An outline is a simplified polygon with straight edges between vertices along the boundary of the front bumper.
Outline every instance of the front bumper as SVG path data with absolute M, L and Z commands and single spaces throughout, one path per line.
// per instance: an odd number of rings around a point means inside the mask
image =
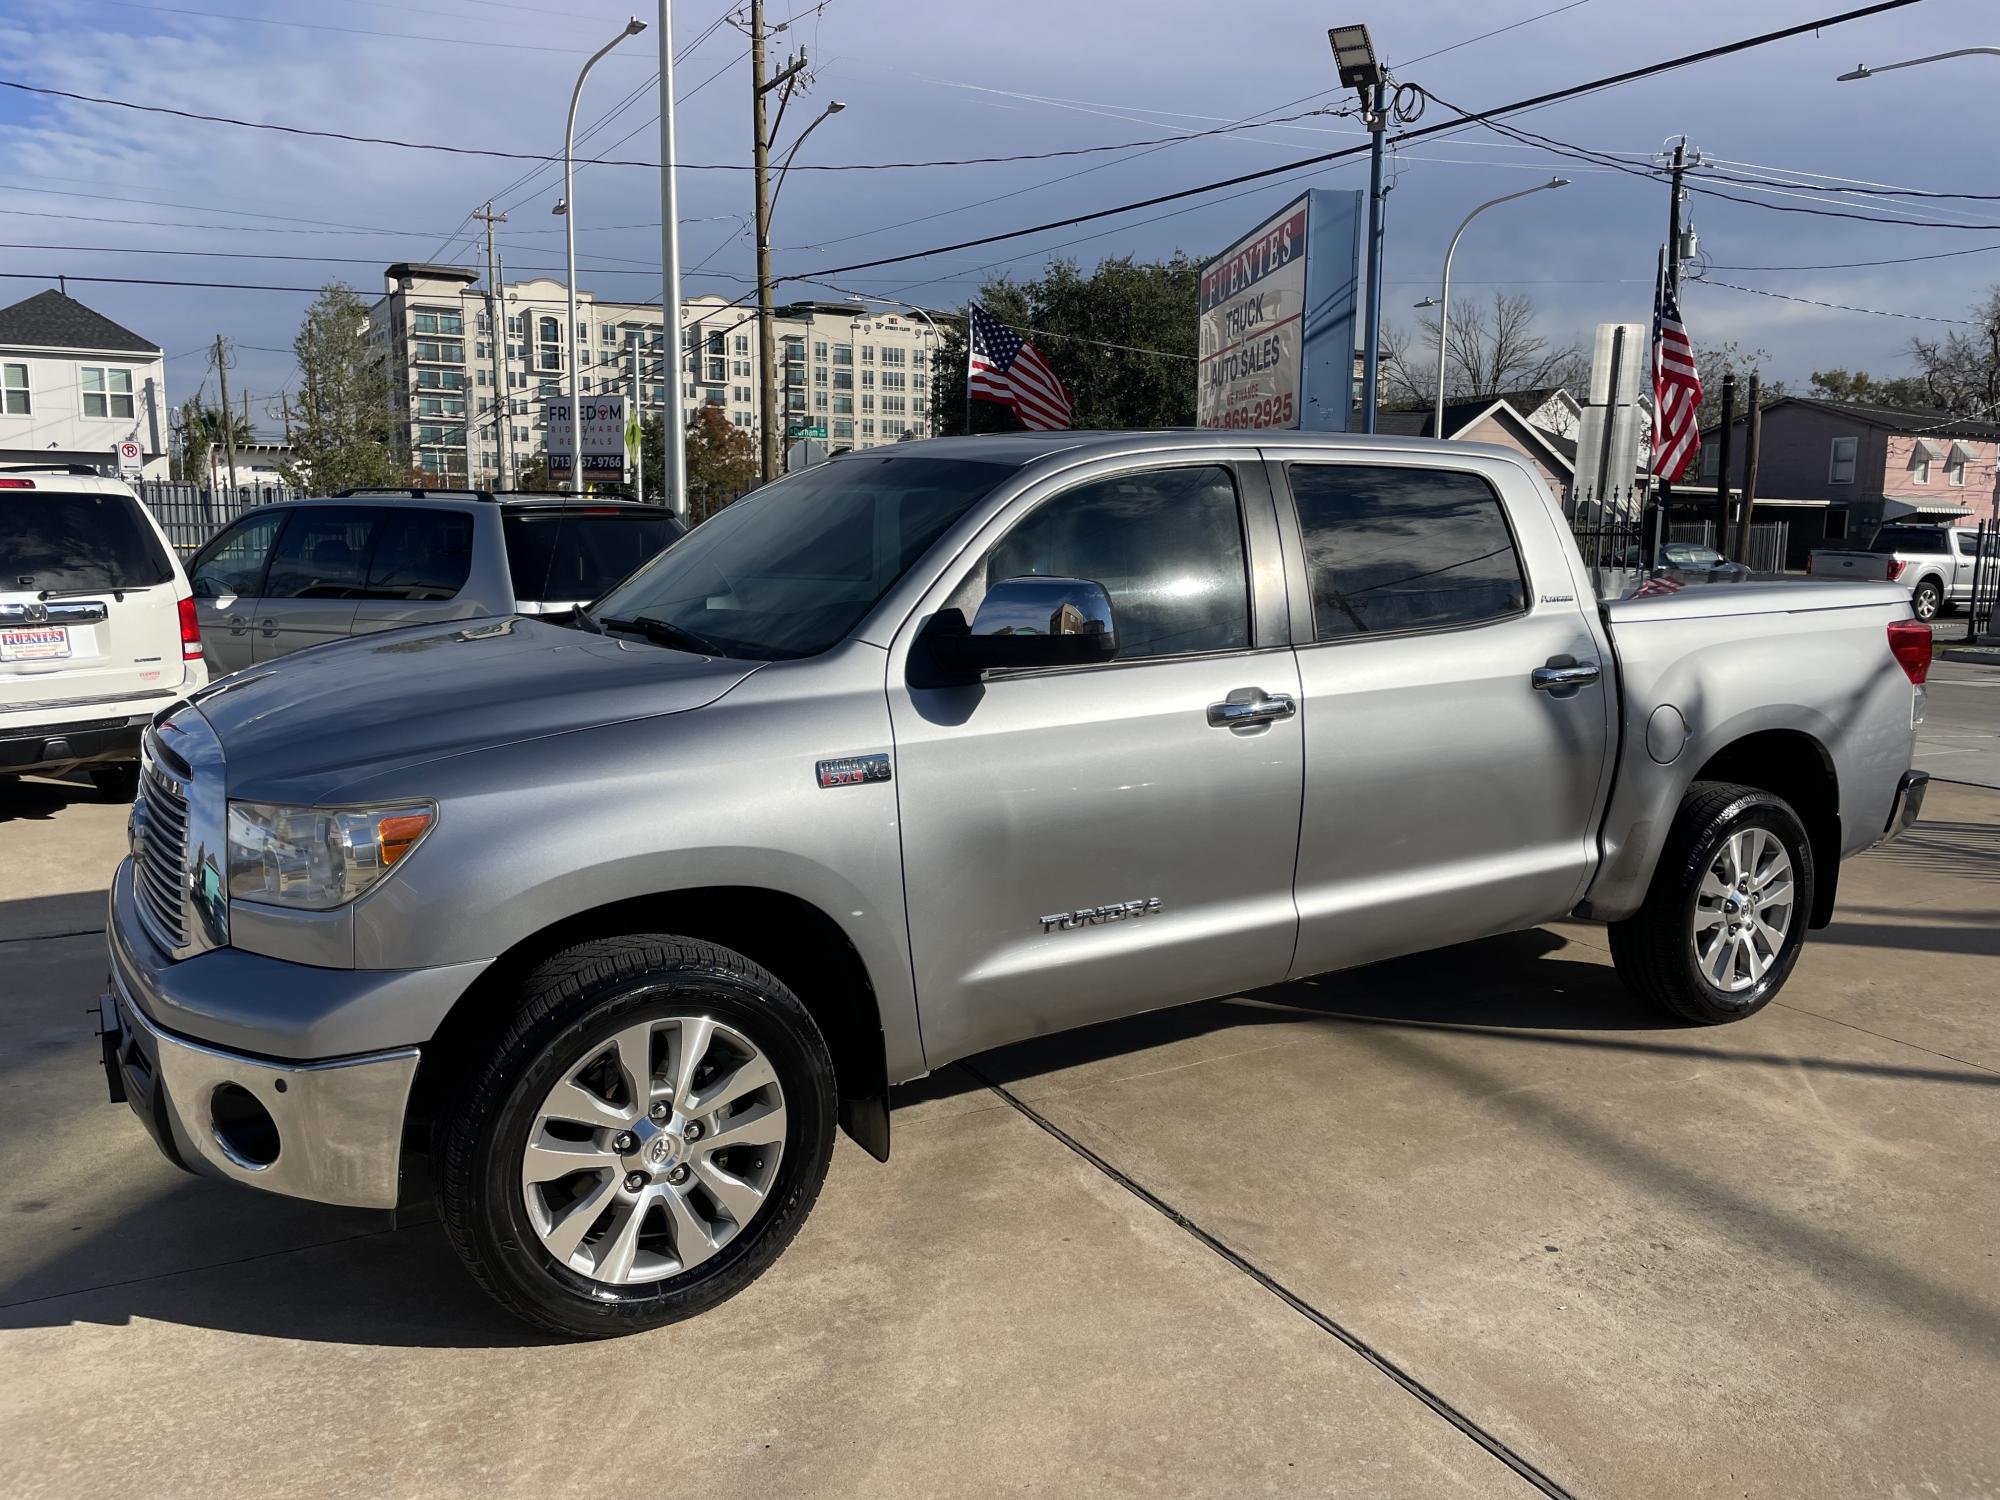
M 1900 778 L 1890 814 L 1884 828 L 1883 841 L 1894 839 L 1910 827 L 1919 817 L 1931 778 L 1928 772 L 1914 771 L 1907 772 Z
M 20 725 L 0 727 L 0 771 L 9 774 L 37 772 L 62 772 L 77 768 L 136 761 L 141 734 L 151 715 L 102 717 L 63 724 Z

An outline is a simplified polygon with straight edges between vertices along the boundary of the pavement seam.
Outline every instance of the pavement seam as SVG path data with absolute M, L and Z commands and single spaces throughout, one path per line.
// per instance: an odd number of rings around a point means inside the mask
M 1782 1000 L 1774 999 L 1772 1005 L 1854 1030 L 1872 1037 L 1988 1073 L 2000 1073 L 1999 1069 L 1965 1058 L 1939 1051 L 1883 1033 Z
M 1574 1493 L 1486 1428 L 1323 1311 L 1314 1306 L 1215 1235 L 1076 1138 L 973 1065 L 962 1060 L 958 1065 L 1052 1138 L 1351 1351 L 1551 1500 L 1576 1500 Z
M 0 944 L 61 939 L 79 936 L 100 936 L 105 934 L 105 928 L 89 928 L 83 929 L 0 937 Z

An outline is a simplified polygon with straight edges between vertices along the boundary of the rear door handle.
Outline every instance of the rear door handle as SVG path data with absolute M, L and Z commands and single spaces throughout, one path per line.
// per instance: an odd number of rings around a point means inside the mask
M 1585 662 L 1560 665 L 1551 664 L 1534 668 L 1530 677 L 1535 690 L 1553 692 L 1570 691 L 1600 681 L 1601 669 L 1598 664 Z
M 1271 722 L 1293 716 L 1297 710 L 1296 700 L 1289 694 L 1263 694 L 1260 689 L 1245 690 L 1256 695 L 1239 699 L 1233 698 L 1210 704 L 1207 709 L 1207 721 L 1211 726 L 1236 728 Z

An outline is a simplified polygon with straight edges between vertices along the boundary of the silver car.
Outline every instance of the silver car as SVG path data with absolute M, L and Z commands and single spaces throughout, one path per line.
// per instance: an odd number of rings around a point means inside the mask
M 414 625 L 512 613 L 553 614 L 590 601 L 677 539 L 684 531 L 668 510 L 635 502 L 550 494 L 500 494 L 413 489 L 360 491 L 270 505 L 247 513 L 210 540 L 188 565 L 207 663 L 216 673 L 233 671 L 324 642 Z
M 1518 452 L 1478 445 L 1284 433 L 1062 433 L 906 443 L 837 458 L 757 491 L 710 519 L 585 611 L 400 629 L 224 679 L 157 723 L 108 922 L 112 989 L 100 1008 L 109 1078 L 171 1158 L 194 1170 L 304 1198 L 378 1208 L 430 1201 L 477 1280 L 521 1317 L 571 1336 L 605 1336 L 664 1324 L 732 1296 L 778 1256 L 819 1194 L 838 1128 L 886 1159 L 891 1086 L 1004 1042 L 1577 916 L 1607 923 L 1619 974 L 1671 1016 L 1707 1024 L 1752 1016 L 1785 984 L 1808 929 L 1831 921 L 1839 864 L 1915 818 L 1926 780 L 1909 769 L 1931 638 L 1889 584 L 1752 584 L 1598 603 L 1558 506 Z

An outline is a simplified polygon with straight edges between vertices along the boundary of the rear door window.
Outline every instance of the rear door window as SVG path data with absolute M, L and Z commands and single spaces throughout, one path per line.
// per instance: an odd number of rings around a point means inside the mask
M 258 597 L 269 552 L 284 518 L 283 512 L 268 512 L 243 518 L 208 545 L 198 557 L 191 571 L 191 587 L 196 598 Z
M 667 512 L 600 508 L 508 509 L 502 521 L 515 600 L 526 603 L 555 602 L 586 602 L 597 599 L 681 536 L 683 530 Z
M 462 588 L 470 575 L 474 518 L 464 511 L 414 507 L 406 510 L 383 510 L 380 535 L 367 576 L 365 597 L 375 600 L 448 601 Z
M 354 599 L 362 596 L 366 567 L 379 512 L 366 507 L 298 506 L 291 511 L 273 557 L 263 597 L 270 599 Z
M 1527 602 L 1522 568 L 1498 496 L 1485 480 L 1471 473 L 1400 466 L 1293 464 L 1287 470 L 1306 552 L 1316 639 L 1322 641 L 1375 633 L 1471 626 L 1524 611 Z
M 40 489 L 0 491 L 0 591 L 66 591 L 155 587 L 169 582 L 173 576 L 171 561 L 135 499 L 121 494 L 70 493 Z

